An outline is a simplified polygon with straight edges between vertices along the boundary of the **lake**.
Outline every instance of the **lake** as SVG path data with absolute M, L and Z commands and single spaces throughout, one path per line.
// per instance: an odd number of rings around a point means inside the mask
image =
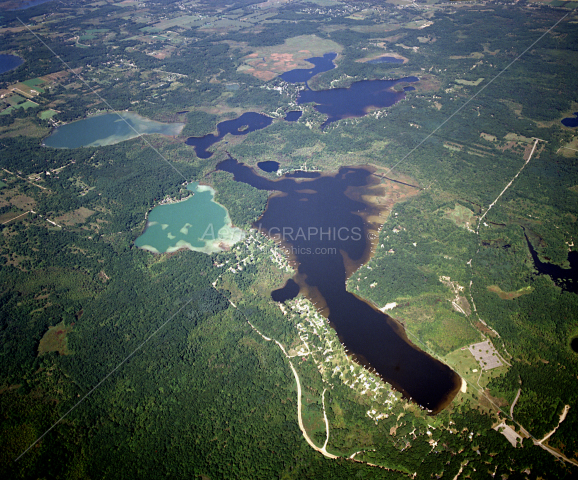
M 411 76 L 394 80 L 366 80 L 353 83 L 350 87 L 316 91 L 308 89 L 300 92 L 296 102 L 300 105 L 313 102 L 315 110 L 328 115 L 328 119 L 322 124 L 322 128 L 333 122 L 350 117 L 360 117 L 366 115 L 370 108 L 382 108 L 391 106 L 405 98 L 405 93 L 401 91 L 394 91 L 392 87 L 401 83 L 412 83 L 420 81 L 417 77 Z
M 231 158 L 217 165 L 217 169 L 233 173 L 235 180 L 249 184 L 258 189 L 278 192 L 269 197 L 266 211 L 254 226 L 279 242 L 286 250 L 288 257 L 298 264 L 297 274 L 285 286 L 272 292 L 273 300 L 280 301 L 293 298 L 300 292 L 318 305 L 354 359 L 369 369 L 373 369 L 388 383 L 423 407 L 436 413 L 445 407 L 453 398 L 461 386 L 461 378 L 447 366 L 411 344 L 402 328 L 397 322 L 362 299 L 346 290 L 346 281 L 349 275 L 370 258 L 372 246 L 367 236 L 377 234 L 381 225 L 373 222 L 388 207 L 375 205 L 362 200 L 383 193 L 378 180 L 369 168 L 355 167 L 343 167 L 334 175 L 315 173 L 311 179 L 303 172 L 294 172 L 302 175 L 284 176 L 274 181 L 262 177 L 249 167 Z
M 557 265 L 541 261 L 537 253 L 525 232 L 524 234 L 533 260 L 535 268 L 538 270 L 539 274 L 547 275 L 560 287 L 564 290 L 578 294 L 578 251 L 572 251 L 568 253 L 568 260 L 570 265 L 570 269 L 565 269 Z
M 297 99 L 298 105 L 313 102 L 317 111 L 328 115 L 327 120 L 320 126 L 323 128 L 333 122 L 346 118 L 364 116 L 373 108 L 381 108 L 391 106 L 405 98 L 405 91 L 416 90 L 411 86 L 406 86 L 400 91 L 394 91 L 393 86 L 402 83 L 413 83 L 420 80 L 416 77 L 411 76 L 395 80 L 368 80 L 353 83 L 350 87 L 316 91 L 308 89 L 301 92 Z M 254 112 L 248 112 L 235 119 L 221 122 L 217 125 L 217 134 L 210 134 L 200 137 L 190 137 L 186 140 L 186 144 L 194 147 L 197 157 L 204 159 L 210 158 L 213 154 L 208 149 L 229 134 L 237 136 L 242 135 L 265 128 L 271 124 L 273 119 L 266 115 Z M 290 111 L 284 118 L 288 121 L 297 121 L 301 116 L 303 111 Z
M 137 238 L 135 242 L 136 246 L 155 253 L 170 253 L 183 248 L 206 253 L 222 251 L 244 238 L 244 231 L 232 226 L 227 210 L 221 205 L 214 201 L 215 191 L 210 187 L 191 183 L 186 188 L 195 194 L 182 201 L 169 204 L 160 205 L 151 210 L 144 233 Z
M 302 115 L 303 112 L 301 111 L 289 111 L 283 119 L 289 122 L 294 122 L 298 120 Z
M 323 55 L 323 57 L 314 57 L 305 59 L 305 61 L 313 64 L 315 68 L 309 69 L 297 69 L 291 70 L 280 75 L 281 79 L 289 83 L 307 83 L 313 76 L 337 68 L 333 61 L 337 57 L 337 53 L 328 53 Z
M 13 55 L 8 55 L 2 54 L 0 57 L 0 74 L 7 72 L 16 68 L 24 63 L 23 59 L 17 56 Z
M 578 112 L 575 112 L 573 117 L 564 118 L 561 122 L 564 126 L 573 128 L 578 127 Z
M 213 134 L 209 134 L 202 137 L 190 137 L 186 140 L 186 144 L 194 147 L 197 157 L 204 159 L 211 157 L 213 153 L 206 150 L 210 147 L 224 138 L 227 133 L 236 136 L 245 135 L 256 130 L 262 129 L 268 126 L 272 123 L 272 118 L 266 115 L 254 112 L 248 112 L 235 119 L 222 122 L 217 125 L 217 135 Z
M 142 117 L 135 113 L 129 112 L 120 112 L 118 113 L 109 113 L 90 117 L 61 126 L 55 129 L 51 135 L 44 140 L 43 145 L 54 148 L 73 148 L 102 146 L 115 144 L 135 138 L 141 134 L 159 134 L 171 136 L 179 135 L 185 123 L 175 123 L 169 124 L 158 122 Z
M 259 168 L 263 171 L 270 173 L 275 172 L 278 170 L 280 165 L 279 162 L 273 161 L 263 161 L 257 163 L 258 168 Z

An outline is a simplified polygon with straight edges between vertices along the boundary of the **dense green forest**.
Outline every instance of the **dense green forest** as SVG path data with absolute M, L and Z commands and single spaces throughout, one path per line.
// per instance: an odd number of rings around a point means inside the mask
M 16 82 L 47 75 L 33 107 L 0 115 L 0 237 L 0 477 L 5 478 L 242 478 L 253 479 L 450 478 L 573 478 L 576 468 L 533 443 L 559 427 L 546 443 L 574 461 L 578 458 L 577 357 L 568 344 L 578 331 L 578 296 L 535 267 L 529 247 L 544 261 L 568 268 L 568 249 L 575 249 L 578 173 L 574 156 L 560 154 L 560 147 L 570 145 L 576 133 L 558 121 L 577 108 L 575 13 L 534 44 L 567 10 L 534 5 L 416 4 L 402 8 L 387 2 L 292 2 L 268 5 L 253 0 L 104 4 L 80 0 L 1 12 L 2 52 L 21 55 L 24 65 L 0 75 L 4 110 Z M 292 275 L 277 262 L 274 242 L 263 238 L 211 255 L 183 249 L 172 254 L 153 254 L 134 247 L 151 209 L 166 199 L 185 199 L 189 180 L 211 185 L 234 223 L 247 231 L 265 210 L 268 195 L 215 169 L 228 154 L 253 167 L 260 161 L 277 160 L 285 172 L 307 165 L 331 174 L 344 165 L 368 165 L 417 187 L 414 196 L 401 202 L 393 196 L 370 261 L 348 279 L 348 289 L 379 307 L 395 303 L 389 314 L 403 325 L 411 341 L 456 369 L 468 384 L 442 412 L 432 417 L 384 384 L 385 398 L 361 392 L 325 366 L 321 336 L 306 339 L 314 351 L 304 355 L 302 328 L 269 295 Z M 309 105 L 296 105 L 298 87 L 274 78 L 266 82 L 246 69 L 248 54 L 265 59 L 294 37 L 336 42 L 341 48 L 336 68 L 312 78 L 307 87 L 316 90 L 347 86 L 358 80 L 419 76 L 415 89 L 396 105 L 321 127 L 327 118 Z M 109 110 L 130 110 L 155 120 L 186 122 L 180 138 L 149 136 L 103 147 L 47 149 L 40 144 L 53 125 Z M 217 123 L 249 111 L 265 112 L 275 119 L 269 127 L 218 143 L 210 160 L 199 159 L 184 139 L 214 132 Z M 492 342 L 506 363 L 494 372 L 479 372 L 466 347 L 485 338 Z M 298 422 L 296 371 L 301 381 L 304 427 L 315 444 L 339 459 L 327 458 L 307 445 Z M 513 447 L 496 427 L 501 421 L 530 436 Z M 402 56 L 407 62 L 371 64 L 363 61 L 385 54 Z M 304 113 L 297 123 L 282 121 L 284 113 L 298 107 Z M 480 223 L 481 216 L 519 171 L 519 175 Z M 536 138 L 541 139 L 529 163 L 521 170 Z M 51 121 L 39 117 L 46 109 L 56 110 Z M 512 419 L 508 411 L 520 388 Z M 375 420 L 371 410 L 388 413 Z M 346 368 L 360 368 L 349 358 Z

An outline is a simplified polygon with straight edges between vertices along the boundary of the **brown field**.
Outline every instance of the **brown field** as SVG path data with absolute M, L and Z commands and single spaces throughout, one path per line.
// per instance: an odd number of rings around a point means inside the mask
M 69 73 L 68 72 L 63 70 L 64 71 L 61 71 L 49 74 L 42 77 L 38 77 L 48 82 L 52 82 L 61 80 L 67 77 L 68 77 Z
M 34 199 L 26 195 L 20 194 L 13 197 L 9 202 L 14 206 L 23 210 L 29 210 L 33 208 L 36 203 Z
M 19 211 L 21 212 L 10 212 L 0 215 L 0 224 L 6 224 L 10 222 L 12 220 L 20 216 L 25 212 Z M 22 216 L 21 219 L 25 219 L 25 216 Z
M 34 97 L 39 95 L 40 93 L 36 90 L 22 83 L 17 83 L 11 87 L 12 91 L 13 91 L 28 98 L 34 98 Z
M 65 326 L 64 321 L 63 321 L 58 324 L 49 328 L 40 341 L 38 348 L 38 357 L 49 352 L 57 352 L 61 355 L 66 355 L 70 353 L 68 349 L 67 340 L 67 334 L 73 330 L 73 325 Z
M 55 218 L 54 220 L 56 223 L 68 226 L 85 223 L 88 218 L 94 213 L 94 211 L 84 207 L 77 208 L 78 209 Z
M 264 47 L 248 55 L 244 59 L 244 64 L 239 68 L 239 72 L 252 75 L 262 80 L 266 81 L 270 80 L 278 75 L 290 70 L 300 68 L 311 68 L 314 66 L 304 61 L 307 58 L 318 56 L 332 52 L 340 53 L 343 47 L 336 43 L 330 40 L 320 38 L 314 35 L 304 35 L 287 39 L 284 44 L 270 47 Z
M 496 285 L 492 285 L 487 287 L 488 290 L 492 292 L 497 294 L 501 299 L 506 300 L 512 300 L 526 294 L 530 294 L 533 290 L 532 286 L 524 287 L 516 291 L 510 292 L 506 292 L 502 291 L 500 287 Z
M 441 82 L 435 76 L 431 75 L 420 75 L 420 81 L 415 84 L 416 89 L 417 89 L 421 92 L 434 92 L 438 91 L 441 87 Z

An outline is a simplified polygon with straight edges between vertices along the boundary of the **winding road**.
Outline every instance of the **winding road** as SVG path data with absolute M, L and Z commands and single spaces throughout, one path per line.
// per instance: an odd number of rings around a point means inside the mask
M 285 349 L 281 343 L 264 335 L 247 319 L 248 324 L 266 341 L 274 341 L 279 347 L 287 359 L 287 360 L 295 378 L 297 386 L 297 393 L 298 407 L 297 405 L 298 423 L 299 427 L 307 443 L 315 450 L 319 452 L 326 457 L 332 459 L 340 458 L 333 454 L 329 453 L 326 449 L 329 438 L 329 426 L 325 410 L 324 396 L 326 389 L 324 389 L 322 396 L 323 409 L 324 419 L 326 427 L 326 439 L 324 444 L 321 448 L 316 445 L 309 436 L 303 424 L 302 411 L 302 390 L 299 376 Z M 236 309 L 236 306 L 230 301 L 230 302 Z

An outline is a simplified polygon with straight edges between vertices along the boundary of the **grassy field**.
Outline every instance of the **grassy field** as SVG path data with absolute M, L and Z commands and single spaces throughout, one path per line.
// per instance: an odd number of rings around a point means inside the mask
M 70 353 L 68 349 L 67 334 L 71 332 L 73 329 L 72 325 L 66 326 L 63 321 L 58 324 L 49 328 L 40 341 L 38 348 L 38 355 L 40 356 L 49 352 L 57 352 L 61 355 L 66 355 Z
M 466 207 L 456 204 L 455 209 L 447 211 L 446 216 L 453 222 L 458 226 L 464 228 L 473 228 L 475 225 L 475 217 L 472 211 Z
M 492 405 L 481 393 L 480 387 L 484 389 L 491 379 L 500 375 L 507 371 L 507 366 L 500 367 L 487 371 L 483 371 L 478 363 L 466 347 L 464 347 L 454 351 L 443 357 L 443 361 L 460 375 L 465 380 L 467 385 L 466 392 L 460 392 L 456 398 L 456 403 L 460 403 L 470 400 L 474 405 L 478 405 L 487 410 L 492 410 L 497 414 L 496 410 L 507 405 L 508 401 L 502 398 L 490 398 L 495 405 Z
M 39 115 L 42 120 L 45 120 L 51 118 L 59 112 L 54 111 L 56 110 L 49 109 L 42 112 L 41 111 Z
M 415 343 L 417 337 L 430 349 L 437 354 L 446 354 L 465 345 L 476 342 L 481 340 L 479 332 L 473 327 L 465 316 L 454 311 L 448 301 L 429 295 L 425 295 L 411 301 L 410 305 L 394 309 L 390 314 L 399 321 L 403 322 L 409 334 L 409 338 Z
M 479 78 L 475 81 L 470 81 L 462 79 L 456 79 L 455 81 L 456 83 L 468 86 L 476 86 L 480 85 L 484 78 Z
M 492 285 L 487 287 L 488 290 L 497 294 L 501 299 L 506 300 L 512 300 L 521 296 L 527 294 L 531 293 L 534 289 L 530 286 L 524 287 L 516 291 L 506 292 L 502 291 L 500 287 L 496 285 Z

